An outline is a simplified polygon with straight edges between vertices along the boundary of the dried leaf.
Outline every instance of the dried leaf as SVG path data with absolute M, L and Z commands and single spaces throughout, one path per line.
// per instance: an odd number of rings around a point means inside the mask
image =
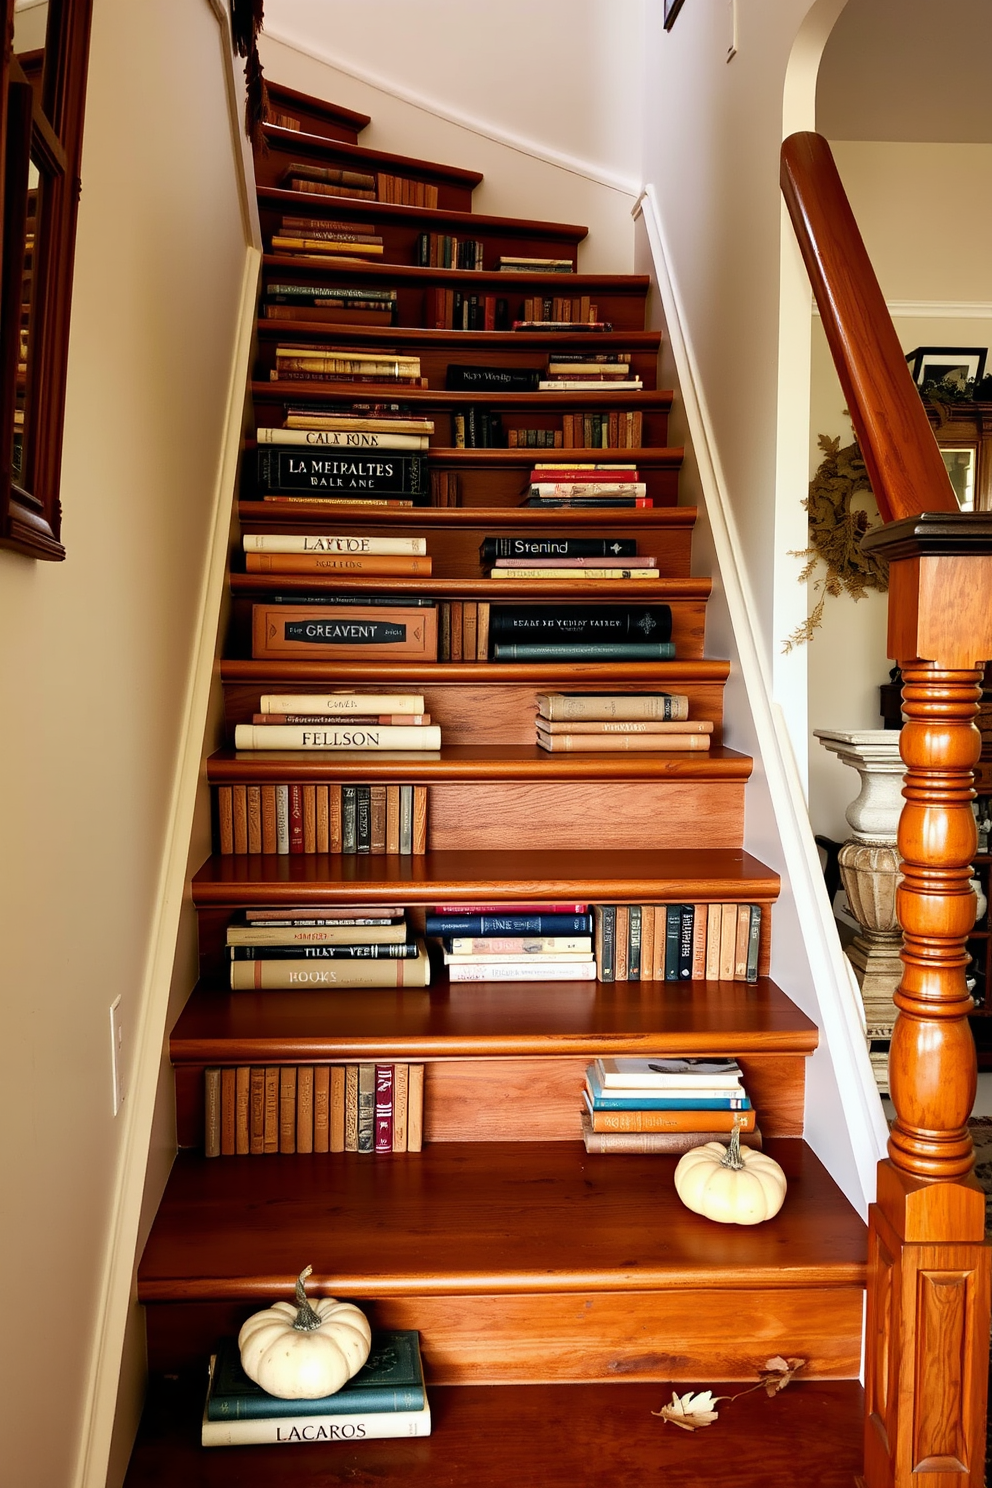
M 690 1432 L 713 1423 L 718 1419 L 718 1412 L 713 1408 L 717 1402 L 728 1397 L 714 1397 L 710 1390 L 693 1395 L 690 1391 L 681 1397 L 673 1391 L 671 1404 L 663 1406 L 659 1412 L 652 1412 L 652 1415 L 659 1416 L 664 1420 Z
M 763 1385 L 767 1396 L 772 1397 L 786 1387 L 805 1366 L 808 1361 L 800 1358 L 786 1359 L 779 1355 L 768 1359 L 764 1370 L 759 1377 L 759 1383 Z

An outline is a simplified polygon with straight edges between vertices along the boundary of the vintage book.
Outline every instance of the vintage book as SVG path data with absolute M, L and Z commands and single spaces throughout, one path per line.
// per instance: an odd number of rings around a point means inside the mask
M 637 555 L 636 539 L 602 538 L 604 539 L 512 536 L 508 537 L 486 537 L 480 547 L 480 562 L 484 567 L 505 560 L 534 560 L 592 558 L 629 558 Z
M 314 1092 L 314 1073 L 313 1066 L 306 1065 L 297 1067 L 296 1132 L 296 1152 L 301 1153 L 309 1153 L 313 1151 L 314 1121 L 313 1098 Z
M 629 1108 L 625 1110 L 594 1109 L 587 1091 L 583 1091 L 583 1114 L 593 1131 L 640 1132 L 660 1132 L 665 1131 L 692 1132 L 703 1128 L 712 1132 L 732 1132 L 736 1124 L 742 1132 L 754 1130 L 756 1125 L 756 1113 L 753 1108 L 734 1110 L 729 1109 L 701 1111 L 687 1108 L 667 1109 Z
M 344 1151 L 357 1152 L 358 1148 L 359 1071 L 358 1064 L 348 1064 L 345 1069 L 345 1109 L 344 1124 L 345 1142 Z
M 612 983 L 616 978 L 616 905 L 594 906 L 595 942 L 595 955 L 599 980 Z
M 484 937 L 495 935 L 590 935 L 592 928 L 592 917 L 587 913 L 576 914 L 560 913 L 497 913 L 480 914 L 450 914 L 428 913 L 425 920 L 427 935 Z
M 327 1153 L 330 1149 L 330 1080 L 331 1070 L 329 1065 L 316 1065 L 314 1069 L 313 1098 L 313 1152 L 318 1153 Z
M 220 1155 L 235 1155 L 236 1098 L 236 1073 L 234 1068 L 222 1068 L 220 1074 Z
M 678 980 L 690 981 L 692 974 L 692 959 L 694 932 L 694 906 L 684 904 L 679 906 L 679 942 L 678 965 Z
M 235 1151 L 237 1155 L 249 1155 L 250 1146 L 250 1067 L 240 1066 L 235 1069 Z
M 665 604 L 597 605 L 561 603 L 543 606 L 493 606 L 490 615 L 490 636 L 494 641 L 538 643 L 557 642 L 607 643 L 622 642 L 651 643 L 670 641 L 672 625 L 671 608 Z
M 234 853 L 234 830 L 232 786 L 219 786 L 217 790 L 217 806 L 218 842 L 219 850 L 222 855 L 229 855 Z
M 412 787 L 400 787 L 411 791 L 411 840 L 410 851 L 413 855 L 424 856 L 427 851 L 427 810 L 428 794 L 426 786 L 417 785 Z
M 597 557 L 563 557 L 498 559 L 491 566 L 493 576 L 505 571 L 537 572 L 548 569 L 558 577 L 564 579 L 587 570 L 597 572 L 619 570 L 627 571 L 642 570 L 657 571 L 658 559 L 651 556 L 623 558 L 616 558 L 608 555 Z
M 756 983 L 758 976 L 758 966 L 760 950 L 760 939 L 762 910 L 760 905 L 749 905 L 749 931 L 745 975 L 745 980 L 749 983 Z
M 265 1150 L 265 1069 L 260 1067 L 252 1067 L 250 1071 L 249 1086 L 249 1154 L 254 1155 L 262 1155 Z
M 295 1152 L 296 1126 L 295 1118 L 296 1102 L 297 1068 L 293 1066 L 281 1066 L 279 1072 L 279 1153 L 290 1154 Z
M 688 715 L 688 698 L 684 695 L 661 693 L 639 693 L 605 694 L 592 693 L 572 694 L 553 693 L 536 695 L 540 716 L 555 721 L 569 722 L 576 720 L 622 722 L 684 720 Z
M 570 937 L 537 937 L 520 936 L 516 937 L 457 937 L 444 939 L 445 952 L 462 958 L 485 959 L 503 956 L 522 960 L 532 956 L 555 955 L 591 955 L 593 947 L 592 938 L 588 936 Z
M 371 795 L 369 786 L 361 784 L 355 786 L 356 853 L 367 854 L 371 851 Z
M 694 1088 L 705 1087 L 706 1094 L 722 1091 L 737 1092 L 741 1086 L 742 1072 L 736 1060 L 658 1056 L 643 1058 L 632 1057 L 598 1058 L 589 1068 L 595 1070 L 597 1080 L 604 1090 L 614 1089 L 630 1091 L 637 1089 L 690 1093 Z
M 449 364 L 446 375 L 445 387 L 449 390 L 496 392 L 530 392 L 539 390 L 541 374 L 537 368 L 519 367 L 476 366 Z
M 401 657 L 405 660 L 433 661 L 437 659 L 437 613 L 435 608 L 377 608 L 370 606 L 337 607 L 329 605 L 322 611 L 294 605 L 254 604 L 252 608 L 252 655 L 257 659 L 291 656 L 316 658 L 332 655 L 338 660 L 371 660 Z M 409 747 L 427 747 L 422 742 Z
M 493 660 L 503 662 L 515 662 L 535 664 L 562 662 L 654 661 L 675 659 L 675 645 L 669 642 L 645 643 L 564 641 L 555 643 L 532 643 L 496 642 L 491 646 Z
M 221 1069 L 208 1067 L 205 1071 L 205 1156 L 209 1158 L 221 1156 Z
M 242 535 L 244 553 L 313 554 L 332 554 L 352 556 L 425 556 L 427 552 L 426 538 L 413 538 L 370 536 L 355 534 L 334 534 L 255 533 Z
M 750 932 L 750 906 L 745 904 L 737 905 L 737 923 L 734 959 L 734 981 L 746 981 L 747 967 L 748 947 Z
M 408 1152 L 417 1152 L 422 1150 L 424 1123 L 424 1066 L 420 1064 L 411 1064 L 408 1071 L 407 1145 Z
M 628 953 L 627 976 L 628 980 L 641 980 L 642 918 L 642 911 L 640 906 L 630 905 L 628 909 L 628 926 L 627 937 Z
M 393 1064 L 392 1152 L 407 1152 L 407 1131 L 409 1068 L 405 1063 Z
M 691 980 L 705 980 L 706 941 L 708 924 L 708 907 L 704 904 L 696 904 L 692 906 L 693 912 L 693 934 Z
M 422 456 L 396 456 L 390 459 L 387 452 L 377 458 L 343 453 L 326 447 L 304 448 L 267 445 L 256 451 L 256 472 L 259 489 L 270 492 L 338 494 L 404 494 L 429 500 L 430 490 L 426 461 Z
M 419 952 L 416 940 L 403 943 L 393 943 L 334 945 L 228 945 L 229 959 L 235 961 L 278 960 L 309 960 L 313 961 L 336 960 L 415 960 Z
M 349 426 L 341 429 L 325 428 L 257 428 L 256 438 L 259 445 L 298 448 L 322 448 L 355 451 L 370 450 L 407 452 L 411 453 L 428 449 L 429 440 L 428 433 L 411 433 L 354 428 Z
M 288 1399 L 271 1396 L 245 1375 L 236 1341 L 233 1337 L 224 1338 L 218 1348 L 206 1413 L 210 1421 L 235 1421 L 281 1417 L 287 1419 L 317 1415 L 337 1416 L 358 1413 L 385 1413 L 423 1409 L 426 1398 L 416 1331 L 375 1332 L 367 1361 L 357 1373 L 335 1394 L 317 1399 Z
M 232 787 L 232 825 L 233 849 L 236 854 L 246 854 L 248 850 L 247 805 L 247 795 L 245 786 Z
M 294 714 L 258 713 L 252 715 L 251 723 L 256 727 L 268 727 L 282 725 L 308 727 L 313 725 L 326 726 L 339 723 L 363 725 L 422 726 L 431 724 L 431 714 L 414 715 L 408 714 L 332 715 L 320 713 Z
M 329 924 L 323 926 L 305 925 L 268 926 L 249 924 L 228 926 L 226 936 L 227 946 L 300 946 L 313 945 L 342 946 L 372 944 L 406 944 L 409 933 L 405 922 L 373 925 Z
M 376 1068 L 374 1063 L 361 1063 L 358 1067 L 358 1152 L 372 1152 L 374 1148 L 375 1110 L 375 1072 Z
M 385 853 L 386 823 L 386 786 L 376 784 L 369 787 L 370 805 L 369 819 L 370 823 L 370 834 L 369 851 L 373 854 Z
M 425 712 L 425 700 L 423 694 L 343 693 L 263 694 L 260 698 L 260 711 L 264 713 L 285 714 L 319 714 L 336 715 L 405 714 L 420 715 Z
M 298 177 L 302 179 L 336 184 L 363 189 L 374 190 L 376 183 L 374 175 L 358 172 L 336 167 L 323 166 L 310 162 L 293 162 L 282 172 L 283 183 L 291 177 Z
M 449 962 L 447 969 L 450 983 L 477 982 L 570 981 L 596 981 L 596 965 L 592 959 L 578 959 L 565 961 L 550 961 L 543 958 L 531 958 L 526 960 L 503 962 Z
M 614 1091 L 603 1092 L 592 1074 L 587 1074 L 583 1095 L 590 1112 L 680 1112 L 689 1114 L 703 1112 L 750 1112 L 752 1108 L 749 1098 L 744 1094 L 724 1094 L 709 1097 L 689 1095 L 679 1092 L 661 1094 L 639 1091 L 625 1095 Z M 707 1116 L 705 1124 L 709 1125 L 711 1119 Z
M 668 720 L 641 722 L 629 720 L 589 720 L 577 719 L 557 721 L 538 714 L 537 725 L 541 732 L 551 737 L 562 735 L 659 735 L 669 737 L 693 735 L 710 736 L 713 731 L 713 723 L 706 721 Z
M 615 907 L 615 980 L 625 982 L 628 978 L 629 954 L 629 905 L 621 904 Z
M 393 1068 L 392 1064 L 375 1064 L 374 1148 L 375 1153 L 391 1153 L 393 1149 L 394 1091 Z
M 721 908 L 721 926 L 719 948 L 719 976 L 721 980 L 734 980 L 737 928 L 737 916 L 738 906 L 734 904 L 723 904 Z
M 354 1441 L 429 1436 L 431 1432 L 430 1406 L 426 1405 L 421 1410 L 361 1414 L 255 1418 L 236 1421 L 209 1421 L 205 1413 L 201 1427 L 201 1447 Z
M 343 1152 L 345 1148 L 346 1072 L 343 1065 L 334 1065 L 330 1067 L 329 1091 L 329 1152 Z
M 544 379 L 539 382 L 537 391 L 554 393 L 567 392 L 614 391 L 643 391 L 643 381 L 638 377 L 632 377 L 622 380 L 614 378 L 595 378 L 589 377 L 573 378 L 561 377 Z
M 232 962 L 230 966 L 230 985 L 233 990 L 297 990 L 372 987 L 427 987 L 430 980 L 430 964 L 425 951 L 413 959 L 402 958 L 319 962 L 283 959 Z
M 669 904 L 664 907 L 665 917 L 665 957 L 664 962 L 666 982 L 679 981 L 679 973 L 681 920 L 682 906 L 678 904 Z
M 317 284 L 291 284 L 273 283 L 265 291 L 265 299 L 280 302 L 312 299 L 316 301 L 329 299 L 352 300 L 365 300 L 374 298 L 395 304 L 399 292 L 393 288 L 358 286 L 341 286 Z
M 680 1131 L 672 1130 L 644 1131 L 610 1128 L 597 1130 L 588 1112 L 582 1114 L 582 1133 L 586 1151 L 593 1153 L 655 1153 L 679 1154 L 712 1141 L 720 1141 L 727 1145 L 729 1141 L 728 1133 L 715 1130 L 699 1131 Z M 742 1144 L 760 1150 L 763 1145 L 762 1135 L 756 1126 L 752 1132 L 742 1134 Z M 610 1113 L 599 1113 L 597 1120 L 601 1120 Z
M 720 976 L 720 944 L 723 908 L 721 904 L 710 904 L 707 908 L 707 930 L 705 966 L 705 975 L 707 980 L 718 980 Z
M 381 257 L 384 251 L 382 242 L 346 240 L 341 238 L 318 236 L 309 237 L 291 236 L 281 233 L 274 233 L 270 238 L 272 254 L 301 252 L 313 255 L 326 254 L 332 259 L 341 254 L 364 257 Z
M 308 925 L 322 925 L 340 922 L 347 924 L 362 925 L 389 923 L 403 918 L 405 911 L 400 907 L 316 905 L 312 907 L 304 906 L 272 906 L 244 909 L 245 923 Z
M 399 816 L 399 850 L 401 854 L 412 854 L 414 845 L 414 787 L 409 785 L 401 785 L 399 803 L 400 807 Z
M 280 1068 L 276 1066 L 266 1066 L 264 1074 L 264 1133 L 263 1152 L 270 1155 L 279 1152 L 280 1083 Z
M 538 728 L 536 738 L 537 745 L 550 752 L 706 752 L 710 745 L 709 735 L 701 734 L 622 733 L 618 732 L 606 734 L 550 734 Z
M 588 582 L 625 580 L 642 583 L 659 581 L 660 577 L 658 571 L 648 568 L 588 567 L 570 567 L 566 569 L 559 567 L 524 566 L 520 567 L 493 567 L 487 576 L 493 580 L 552 580 L 583 581 Z
M 341 789 L 341 808 L 342 822 L 341 826 L 342 850 L 343 854 L 352 854 L 357 852 L 357 787 L 352 784 L 344 784 Z
M 452 915 L 477 914 L 586 914 L 591 907 L 585 903 L 555 903 L 531 901 L 524 902 L 486 903 L 472 901 L 459 904 L 441 904 L 434 906 L 434 913 Z
M 575 266 L 571 259 L 535 257 L 525 257 L 513 255 L 502 255 L 497 258 L 496 267 L 500 272 L 517 271 L 532 273 L 540 272 L 575 273 Z
M 240 724 L 235 726 L 235 748 L 240 751 L 275 749 L 280 750 L 339 750 L 343 751 L 412 750 L 438 750 L 441 746 L 441 731 L 438 725 L 407 726 L 375 725 L 360 726 L 349 722 L 336 723 L 330 722 L 324 726 L 293 726 Z M 706 736 L 690 736 L 698 739 Z

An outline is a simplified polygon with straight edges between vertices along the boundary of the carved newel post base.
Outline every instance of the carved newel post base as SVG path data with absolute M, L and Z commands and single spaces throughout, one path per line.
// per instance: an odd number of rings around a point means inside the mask
M 897 845 L 898 822 L 902 804 L 901 790 L 905 768 L 899 750 L 899 734 L 893 730 L 865 730 L 845 732 L 815 730 L 822 745 L 859 773 L 862 788 L 845 813 L 853 832 L 839 852 L 840 874 L 850 907 L 861 928 L 846 952 L 855 970 L 865 1007 L 866 1034 L 877 1085 L 882 1093 L 888 1093 L 888 1049 L 896 1014 L 894 995 L 902 974 L 901 952 L 903 939 L 896 912 L 897 888 L 902 876 L 901 857 Z

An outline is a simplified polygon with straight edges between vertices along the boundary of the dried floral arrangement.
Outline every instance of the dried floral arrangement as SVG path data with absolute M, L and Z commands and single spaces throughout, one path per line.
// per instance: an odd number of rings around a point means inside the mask
M 660 1411 L 650 1413 L 674 1425 L 691 1432 L 716 1422 L 720 1414 L 714 1407 L 722 1401 L 732 1402 L 763 1388 L 768 1397 L 773 1397 L 786 1387 L 805 1366 L 807 1361 L 801 1358 L 785 1358 L 778 1354 L 767 1360 L 756 1384 L 729 1396 L 716 1396 L 709 1390 L 696 1393 L 688 1392 L 681 1397 L 674 1391 L 671 1403 L 662 1407 Z

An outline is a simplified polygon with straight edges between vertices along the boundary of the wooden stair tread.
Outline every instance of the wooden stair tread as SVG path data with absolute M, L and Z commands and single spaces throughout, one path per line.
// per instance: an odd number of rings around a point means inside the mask
M 793 1052 L 810 1053 L 817 1045 L 817 1028 L 768 977 L 750 985 L 735 982 L 497 984 L 452 989 L 443 978 L 420 996 L 393 989 L 239 993 L 206 982 L 197 986 L 171 1033 L 170 1052 L 173 1064 L 298 1063 L 379 1058 L 406 1061 L 451 1057 L 647 1055 L 651 1054 L 710 1055 Z
M 685 1210 L 673 1190 L 674 1156 L 587 1154 L 580 1142 L 432 1143 L 419 1153 L 383 1159 L 352 1153 L 210 1160 L 189 1152 L 177 1157 L 138 1269 L 138 1297 L 143 1302 L 291 1297 L 302 1255 L 314 1266 L 312 1294 L 360 1297 L 653 1290 L 699 1286 L 720 1289 L 863 1285 L 865 1277 L 866 1228 L 812 1152 L 801 1139 L 768 1139 L 766 1149 L 782 1166 L 790 1183 L 785 1205 L 774 1219 L 758 1226 L 722 1226 Z
M 307 320 L 303 316 L 296 321 L 262 318 L 257 321 L 258 336 L 279 339 L 304 334 L 309 338 L 380 344 L 413 342 L 435 347 L 451 346 L 465 352 L 474 347 L 480 351 L 545 349 L 572 350 L 580 349 L 654 351 L 661 345 L 661 333 L 657 331 L 576 332 L 528 332 L 432 329 L 406 326 L 366 326 Z
M 572 293 L 610 293 L 645 298 L 650 286 L 649 275 L 629 275 L 532 273 L 502 273 L 497 270 L 466 270 L 444 269 L 392 263 L 340 264 L 327 263 L 295 255 L 266 253 L 263 257 L 263 269 L 302 273 L 307 278 L 329 274 L 335 277 L 344 276 L 344 282 L 366 279 L 383 279 L 424 284 L 435 283 L 453 287 L 494 288 L 501 285 L 507 291 L 511 283 L 519 288 L 557 288 L 559 294 Z M 338 214 L 349 199 L 323 198 L 333 202 Z M 387 204 L 351 201 L 353 205 L 365 205 L 373 209 Z M 485 220 L 471 214 L 460 214 L 477 225 Z M 296 202 L 298 193 L 278 193 Z M 438 214 L 423 208 L 424 216 L 432 219 Z M 423 209 L 404 208 L 392 209 L 404 212 L 418 212 Z M 323 199 L 313 196 L 313 204 Z
M 481 172 L 331 139 L 317 134 L 289 129 L 267 122 L 263 127 L 263 133 L 270 146 L 281 153 L 296 153 L 296 157 L 303 162 L 310 157 L 342 159 L 353 163 L 356 170 L 364 163 L 373 169 L 379 167 L 391 172 L 409 173 L 414 178 L 426 177 L 446 181 L 471 190 L 485 179 Z
M 602 508 L 541 510 L 521 507 L 395 508 L 349 508 L 347 501 L 265 502 L 259 499 L 241 499 L 238 510 L 242 521 L 277 523 L 304 521 L 311 525 L 317 518 L 340 526 L 339 506 L 350 524 L 455 528 L 467 527 L 576 528 L 599 528 L 633 523 L 649 528 L 685 528 L 694 526 L 697 508 L 686 506 L 668 506 L 649 508 Z M 426 453 L 434 464 L 532 468 L 535 455 L 556 452 L 531 449 L 459 449 L 432 447 Z M 573 450 L 568 453 L 583 461 L 600 453 L 631 457 L 627 463 L 637 463 L 640 467 L 669 468 L 672 457 L 682 452 L 655 448 L 648 450 Z
M 363 219 L 375 218 L 422 227 L 426 231 L 452 229 L 455 233 L 476 236 L 487 233 L 513 237 L 534 237 L 557 240 L 576 245 L 588 235 L 588 227 L 583 225 L 523 218 L 478 214 L 446 208 L 424 208 L 359 198 L 318 195 L 262 185 L 257 190 L 259 206 L 290 210 L 305 203 L 308 215 L 319 216 L 325 211 L 336 218 L 341 215 Z M 559 274 L 554 278 L 571 282 L 574 276 Z M 500 277 L 504 284 L 509 276 L 503 273 Z
M 658 603 L 701 602 L 709 598 L 712 588 L 711 579 L 660 579 L 646 583 L 638 581 L 568 580 L 564 571 L 561 579 L 549 580 L 494 580 L 478 575 L 462 578 L 420 578 L 413 576 L 352 577 L 345 574 L 292 574 L 231 572 L 230 589 L 235 596 L 298 591 L 302 593 L 337 592 L 399 595 L 482 600 L 498 604 L 505 600 L 566 596 L 570 599 L 619 598 L 638 603 Z M 616 567 L 623 567 L 623 559 L 616 559 Z
M 609 685 L 624 682 L 638 683 L 644 690 L 667 690 L 677 685 L 699 681 L 725 683 L 730 671 L 729 662 L 718 660 L 552 664 L 467 662 L 421 663 L 382 662 L 378 663 L 242 659 L 226 658 L 221 661 L 221 680 L 234 683 L 267 683 L 332 684 L 339 688 L 354 686 L 369 688 L 388 681 L 400 682 L 407 686 L 464 682 L 486 685 L 539 683 L 556 692 L 578 687 L 599 692 Z
M 639 391 L 564 392 L 559 395 L 551 392 L 478 392 L 429 388 L 395 387 L 389 383 L 388 392 L 404 403 L 445 408 L 484 404 L 494 411 L 516 409 L 559 411 L 563 408 L 615 408 L 669 411 L 674 394 L 669 390 L 644 389 Z M 308 402 L 358 400 L 369 398 L 369 384 L 341 382 L 330 384 L 317 382 L 255 381 L 250 387 L 256 405 L 272 402 L 301 401 Z M 531 448 L 528 453 L 557 455 L 560 451 L 541 451 Z
M 317 114 L 330 122 L 342 125 L 359 133 L 371 123 L 372 116 L 345 107 L 292 88 L 284 84 L 271 82 L 266 78 L 266 87 L 270 104 L 282 103 L 299 107 Z
M 299 1488 L 327 1488 L 328 1484 L 374 1485 L 384 1488 L 594 1488 L 640 1488 L 660 1481 L 668 1488 L 795 1488 L 798 1476 L 818 1488 L 851 1488 L 862 1461 L 863 1391 L 855 1379 L 796 1383 L 770 1400 L 761 1391 L 736 1404 L 723 1403 L 716 1426 L 694 1434 L 667 1425 L 652 1414 L 671 1399 L 670 1386 L 627 1383 L 433 1387 L 429 1390 L 433 1435 L 425 1439 L 291 1446 L 289 1462 L 281 1446 L 204 1450 L 198 1445 L 206 1369 L 199 1376 L 154 1380 L 124 1488 L 222 1488 L 270 1488 L 288 1474 Z M 712 1388 L 715 1394 L 732 1395 L 743 1387 L 706 1380 L 693 1388 Z
M 222 905 L 231 907 L 294 903 L 306 904 L 359 902 L 426 904 L 461 902 L 688 902 L 758 901 L 778 897 L 779 876 L 746 853 L 736 848 L 688 849 L 645 850 L 535 851 L 444 850 L 416 856 L 330 855 L 307 854 L 211 856 L 195 874 L 191 888 L 197 906 Z
M 535 744 L 492 744 L 476 745 L 443 745 L 439 751 L 416 751 L 218 750 L 208 759 L 208 779 L 214 784 L 241 781 L 417 781 L 434 783 L 445 780 L 479 781 L 634 780 L 747 780 L 754 766 L 750 757 L 720 745 L 699 752 L 549 753 Z

